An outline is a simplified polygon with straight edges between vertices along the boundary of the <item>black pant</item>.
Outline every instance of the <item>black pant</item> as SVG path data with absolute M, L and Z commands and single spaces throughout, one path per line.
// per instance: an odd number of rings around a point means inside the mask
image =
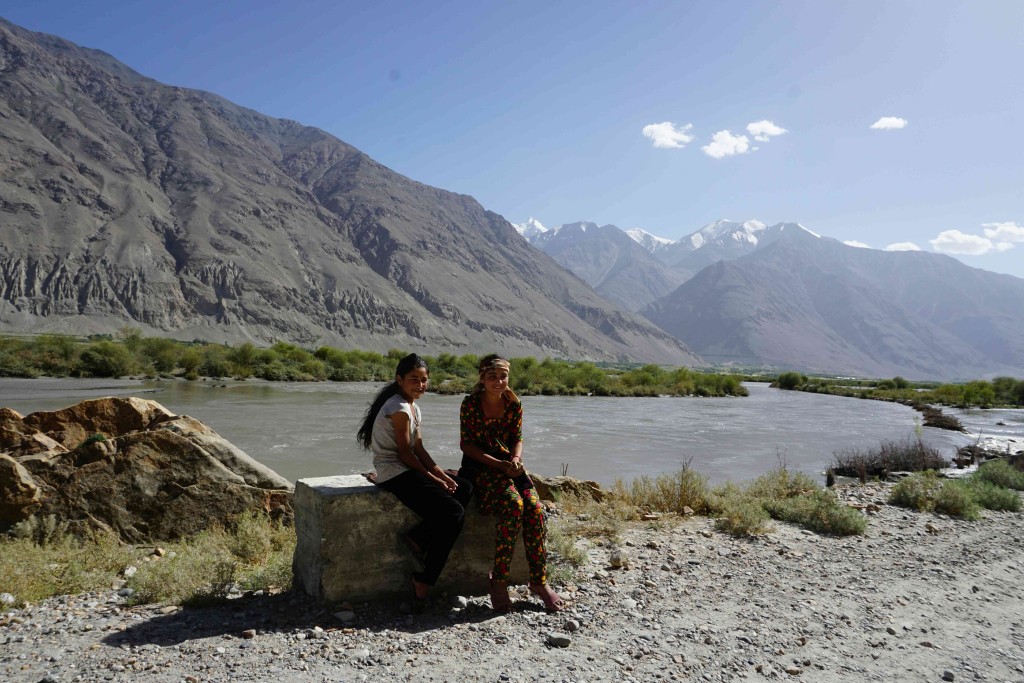
M 414 470 L 409 470 L 377 485 L 395 495 L 401 502 L 420 516 L 423 520 L 408 532 L 409 537 L 425 552 L 424 571 L 412 574 L 416 580 L 432 586 L 436 583 L 458 536 L 463 527 L 465 508 L 472 494 L 472 484 L 467 480 L 457 476 L 452 477 L 458 486 L 454 493 L 449 494 L 426 475 Z

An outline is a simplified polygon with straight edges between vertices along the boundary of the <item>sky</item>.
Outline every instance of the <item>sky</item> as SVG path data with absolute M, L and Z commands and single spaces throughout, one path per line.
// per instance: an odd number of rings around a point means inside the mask
M 411 179 L 471 196 L 515 224 L 533 217 L 548 226 L 586 220 L 678 239 L 717 219 L 799 222 L 816 233 L 875 249 L 918 249 L 950 254 L 971 266 L 1024 278 L 1024 3 L 1019 0 L 845 0 L 508 1 L 316 0 L 310 1 L 0 0 L 0 15 L 16 24 L 107 52 L 132 68 L 163 83 L 213 92 L 258 111 L 323 129 Z

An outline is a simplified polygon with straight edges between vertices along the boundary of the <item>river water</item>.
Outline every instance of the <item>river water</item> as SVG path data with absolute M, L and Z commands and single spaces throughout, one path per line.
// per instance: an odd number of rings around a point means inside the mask
M 791 467 L 819 476 L 839 449 L 876 447 L 881 440 L 914 437 L 920 414 L 908 407 L 890 403 L 771 389 L 765 384 L 751 383 L 746 398 L 688 398 L 524 397 L 524 458 L 529 470 L 548 476 L 562 473 L 611 485 L 617 480 L 677 471 L 686 462 L 715 482 L 749 480 L 785 462 Z M 0 378 L 0 405 L 25 413 L 62 408 L 84 399 L 110 395 L 135 395 L 158 401 L 172 411 L 199 419 L 244 451 L 288 479 L 356 473 L 370 469 L 371 455 L 358 446 L 354 436 L 362 415 L 380 383 L 301 383 L 39 379 L 31 380 Z M 421 401 L 425 447 L 443 467 L 458 467 L 458 419 L 461 396 L 426 395 Z M 974 411 L 954 411 L 973 434 L 1024 436 L 1024 411 Z M 975 437 L 924 427 L 921 438 L 948 456 Z

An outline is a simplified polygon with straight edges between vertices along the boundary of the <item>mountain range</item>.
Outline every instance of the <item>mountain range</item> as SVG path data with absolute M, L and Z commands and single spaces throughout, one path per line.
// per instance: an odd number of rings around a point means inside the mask
M 1024 374 L 1024 280 L 966 266 L 952 257 L 926 252 L 890 252 L 854 247 L 817 234 L 799 224 L 717 221 L 674 242 L 637 229 L 623 231 L 611 226 L 580 232 L 578 223 L 547 229 L 535 220 L 517 227 L 521 234 L 607 296 L 623 303 L 648 300 L 642 307 L 631 307 L 681 340 L 712 364 L 878 377 L 898 375 L 918 379 L 959 379 Z M 630 238 L 662 266 L 659 271 L 648 260 L 632 257 L 609 279 L 595 266 L 592 255 L 621 251 L 622 236 Z M 666 267 L 681 284 L 667 294 L 660 294 L 651 280 Z M 640 282 L 641 274 L 648 278 L 630 301 L 613 290 L 618 281 Z
M 797 224 L 717 221 L 675 241 L 642 231 L 579 221 L 549 229 L 534 220 L 515 226 L 469 197 L 409 180 L 324 131 L 243 108 L 211 93 L 159 84 L 104 53 L 52 36 L 30 32 L 0 19 L 0 332 L 110 333 L 130 325 L 154 335 L 231 342 L 326 344 L 345 348 L 526 355 L 690 365 L 750 366 L 867 376 L 954 379 L 1024 374 L 1024 280 L 969 267 L 949 257 L 926 252 L 886 252 L 848 246 Z
M 392 171 L 346 143 L 318 129 L 264 115 L 205 92 L 164 85 L 139 74 L 107 54 L 0 22 L 0 332 L 110 333 L 130 324 L 149 334 L 220 341 L 289 342 L 350 348 L 514 354 L 688 364 L 701 362 L 686 346 L 642 317 L 607 302 L 588 285 L 520 238 L 511 224 L 470 197 L 421 184 Z

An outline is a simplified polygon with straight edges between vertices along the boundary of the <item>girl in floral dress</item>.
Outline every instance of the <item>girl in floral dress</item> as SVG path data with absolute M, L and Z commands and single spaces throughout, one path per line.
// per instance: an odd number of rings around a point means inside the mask
M 564 606 L 561 597 L 547 585 L 544 514 L 537 492 L 522 464 L 522 406 L 518 397 L 509 387 L 509 362 L 494 353 L 481 359 L 479 366 L 479 382 L 471 393 L 462 402 L 460 414 L 460 433 L 463 458 L 459 475 L 473 482 L 473 487 L 478 496 L 481 513 L 496 515 L 496 545 L 494 566 L 490 576 L 490 596 L 493 610 L 506 613 L 512 606 L 507 589 L 513 552 L 518 535 L 522 531 L 529 569 L 529 590 L 541 599 L 549 612 L 557 612 Z

